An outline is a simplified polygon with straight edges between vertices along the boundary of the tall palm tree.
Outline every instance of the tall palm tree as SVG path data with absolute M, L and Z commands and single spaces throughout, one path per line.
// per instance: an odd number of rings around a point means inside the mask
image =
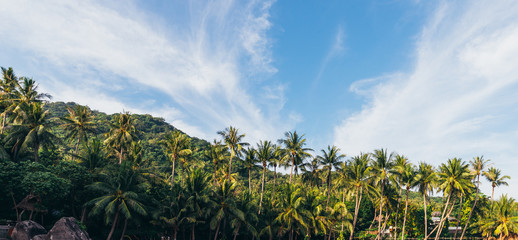
M 302 181 L 305 183 L 310 183 L 311 186 L 318 186 L 320 181 L 320 174 L 322 171 L 322 169 L 320 169 L 321 164 L 318 158 L 314 157 L 311 161 L 303 163 L 301 166 L 302 172 Z
M 476 178 L 477 185 L 476 186 L 476 193 L 474 202 L 463 230 L 460 239 L 462 240 L 464 236 L 470 220 L 473 212 L 476 206 L 478 200 L 478 196 L 480 183 L 480 175 L 484 172 L 485 166 L 490 160 L 485 160 L 482 156 L 478 157 L 478 156 L 469 162 L 472 168 L 472 174 L 474 178 Z
M 245 155 L 244 164 L 245 166 L 248 170 L 248 184 L 249 192 L 250 196 L 252 194 L 251 179 L 251 170 L 259 167 L 256 165 L 259 161 L 258 157 L 257 156 L 257 150 L 256 150 L 253 148 L 248 148 L 244 150 Z
M 512 234 L 518 234 L 518 216 L 516 210 L 517 205 L 514 199 L 509 197 L 506 195 L 502 195 L 496 203 L 496 205 L 487 219 L 483 220 L 480 227 L 482 231 L 483 235 L 497 235 L 501 239 L 505 239 Z
M 275 222 L 281 225 L 280 231 L 280 235 L 287 232 L 289 235 L 289 240 L 294 240 L 294 235 L 296 230 L 307 231 L 309 227 L 308 223 L 306 220 L 310 214 L 309 210 L 304 208 L 304 197 L 302 193 L 300 188 L 294 189 L 293 185 L 288 185 L 282 203 L 283 206 L 280 212 L 273 222 Z
M 397 202 L 396 211 L 398 212 L 401 201 L 402 191 L 402 178 L 407 167 L 410 163 L 407 157 L 403 156 L 404 155 L 397 154 L 395 157 L 395 161 L 394 166 L 391 172 L 393 173 L 391 176 L 391 180 L 397 187 L 399 189 L 399 193 L 397 198 Z M 398 226 L 399 222 L 399 215 L 400 214 L 396 213 L 395 225 Z M 393 232 L 395 232 L 395 239 L 397 239 L 398 229 L 397 229 Z
M 367 187 L 367 181 L 370 176 L 370 172 L 371 168 L 369 165 L 370 159 L 370 155 L 361 153 L 361 154 L 352 158 L 347 165 L 348 166 L 344 169 L 346 174 L 348 177 L 348 181 L 355 189 L 355 209 L 353 221 L 352 228 L 349 239 L 351 240 L 353 239 L 354 231 L 356 226 L 357 218 L 363 193 L 363 189 Z
M 275 196 L 276 182 L 277 174 L 276 170 L 278 166 L 282 163 L 282 148 L 281 150 L 280 146 L 275 146 L 274 153 L 274 157 L 269 161 L 268 166 L 274 168 L 274 177 L 272 193 L 272 201 L 271 199 L 272 205 L 274 204 Z
M 283 158 L 286 162 L 290 161 L 291 163 L 290 178 L 289 183 L 291 184 L 292 181 L 293 169 L 295 165 L 297 166 L 301 164 L 305 158 L 311 156 L 309 152 L 313 150 L 309 148 L 304 148 L 305 142 L 306 140 L 303 135 L 298 135 L 296 131 L 292 132 L 285 132 L 285 139 L 280 139 L 278 142 L 284 146 L 284 158 Z
M 78 152 L 79 146 L 82 140 L 83 143 L 88 142 L 88 134 L 95 132 L 96 126 L 93 120 L 94 116 L 92 115 L 90 110 L 85 106 L 77 105 L 75 108 L 67 107 L 68 114 L 64 117 L 60 119 L 65 122 L 61 125 L 68 133 L 65 138 L 72 139 L 77 139 L 75 149 L 75 153 L 77 156 Z
M 410 188 L 411 188 L 416 185 L 415 184 L 415 180 L 416 170 L 413 165 L 409 163 L 409 164 L 406 165 L 401 177 L 402 186 L 403 184 L 405 186 L 406 194 L 405 206 L 404 217 L 401 240 L 402 239 L 403 240 L 405 237 L 405 231 L 407 215 L 408 205 L 408 199 Z
M 237 195 L 235 191 L 236 189 L 236 184 L 226 180 L 215 190 L 214 194 L 215 209 L 214 207 L 215 214 L 210 221 L 210 225 L 211 229 L 216 229 L 214 240 L 217 240 L 220 232 L 220 228 L 222 221 L 231 221 L 234 219 L 244 222 L 245 218 L 243 211 L 237 208 L 237 203 L 236 201 Z
M 126 112 L 115 115 L 114 120 L 110 124 L 110 128 L 109 132 L 105 134 L 106 139 L 105 139 L 104 143 L 111 147 L 115 152 L 115 154 L 118 158 L 120 165 L 122 162 L 122 160 L 128 147 L 132 144 L 130 143 L 137 139 L 136 130 L 132 116 L 130 112 Z
M 262 163 L 263 168 L 262 179 L 261 190 L 261 194 L 258 214 L 260 215 L 261 214 L 261 210 L 264 191 L 265 177 L 265 173 L 267 165 L 267 164 L 271 159 L 275 157 L 275 147 L 276 146 L 272 145 L 270 141 L 260 141 L 257 146 L 257 154 L 259 159 Z
M 436 180 L 436 174 L 432 165 L 422 162 L 421 162 L 417 170 L 416 175 L 415 184 L 418 188 L 418 191 L 422 194 L 423 198 L 424 209 L 425 235 L 425 240 L 428 238 L 428 233 L 427 210 L 427 197 L 429 193 L 433 194 L 434 187 Z
M 164 147 L 167 154 L 169 158 L 172 163 L 171 180 L 171 186 L 174 185 L 174 181 L 175 169 L 176 161 L 182 158 L 184 158 L 193 153 L 190 147 L 190 139 L 187 135 L 182 133 L 178 131 L 173 131 L 167 134 L 166 133 L 164 140 L 160 142 Z
M 14 143 L 13 147 L 15 159 L 20 149 L 26 149 L 27 147 L 31 147 L 34 153 L 34 159 L 36 163 L 38 160 L 38 152 L 41 147 L 48 147 L 53 146 L 53 142 L 57 141 L 57 139 L 50 130 L 51 124 L 48 110 L 43 109 L 43 103 L 35 102 L 31 104 L 21 105 L 16 109 L 16 116 L 12 130 L 7 138 L 7 140 Z
M 488 171 L 483 173 L 487 180 L 488 181 L 491 183 L 492 189 L 492 194 L 491 201 L 493 204 L 494 191 L 495 187 L 497 187 L 503 185 L 508 186 L 508 183 L 504 180 L 509 179 L 510 179 L 510 177 L 506 175 L 502 176 L 501 171 L 500 169 L 497 169 L 493 167 L 490 167 Z
M 229 167 L 228 180 L 230 181 L 232 169 L 232 163 L 233 157 L 240 154 L 242 148 L 249 145 L 248 143 L 242 141 L 245 136 L 245 134 L 239 134 L 238 129 L 231 126 L 227 128 L 223 131 L 219 131 L 217 132 L 223 139 L 226 145 L 229 149 L 231 154 L 230 156 L 229 163 Z
M 224 145 L 221 144 L 221 141 L 218 141 L 214 139 L 213 143 L 210 145 L 209 149 L 205 150 L 205 157 L 212 160 L 213 162 L 214 167 L 213 178 L 213 184 L 215 187 L 217 180 L 217 173 L 219 169 L 218 166 L 223 162 L 224 162 L 227 157 L 227 153 L 225 149 Z
M 129 164 L 119 165 L 115 172 L 112 172 L 104 176 L 103 181 L 94 183 L 88 186 L 91 189 L 102 193 L 103 195 L 93 199 L 85 205 L 94 205 L 90 214 L 95 215 L 104 212 L 106 224 L 112 221 L 112 226 L 108 235 L 107 240 L 111 239 L 119 219 L 120 213 L 125 218 L 125 222 L 124 226 L 123 235 L 127 225 L 127 220 L 131 219 L 134 213 L 142 215 L 147 215 L 147 211 L 141 199 L 141 194 L 146 188 L 146 183 L 140 183 L 138 175 L 134 172 Z
M 457 195 L 464 195 L 472 186 L 471 178 L 471 174 L 468 168 L 470 166 L 460 159 L 456 158 L 448 159 L 448 162 L 445 164 L 441 164 L 439 169 L 438 176 L 438 189 L 443 191 L 445 197 L 448 197 L 445 205 L 443 211 L 441 219 L 439 225 L 436 226 L 437 232 L 435 239 L 439 239 L 446 219 L 450 216 L 454 206 L 454 200 L 451 207 L 449 205 L 452 196 Z M 450 210 L 447 209 L 450 207 Z
M 324 164 L 324 170 L 327 170 L 328 173 L 327 178 L 327 201 L 326 206 L 328 206 L 329 202 L 331 187 L 331 177 L 332 169 L 334 168 L 338 168 L 340 163 L 342 162 L 340 161 L 346 157 L 345 153 L 344 155 L 339 153 L 340 149 L 335 146 L 328 146 L 327 152 L 324 150 L 320 150 L 322 151 L 322 155 L 317 157 L 321 163 L 323 166 Z
M 394 164 L 393 158 L 394 152 L 389 155 L 385 149 L 376 149 L 372 155 L 372 161 L 371 166 L 373 174 L 373 178 L 374 182 L 380 186 L 380 196 L 378 230 L 376 239 L 381 239 L 381 219 L 383 206 L 384 190 L 386 184 L 388 184 L 388 180 L 393 168 Z
M 214 204 L 209 195 L 210 191 L 208 183 L 209 183 L 209 175 L 199 168 L 191 169 L 190 172 L 187 176 L 187 181 L 185 186 L 184 193 L 186 197 L 185 204 L 185 218 L 187 222 L 191 224 L 191 239 L 195 240 L 196 225 L 200 224 L 204 222 L 203 220 L 208 216 L 209 211 Z

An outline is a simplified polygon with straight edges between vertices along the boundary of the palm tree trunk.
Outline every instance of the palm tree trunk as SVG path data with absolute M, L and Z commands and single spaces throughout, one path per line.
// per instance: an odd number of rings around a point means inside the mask
M 125 218 L 124 225 L 122 233 L 120 240 L 123 240 L 127 227 L 127 224 L 128 220 L 129 219 Z
M 80 142 L 80 135 L 78 138 L 77 144 L 76 142 L 75 155 L 79 154 L 78 153 L 78 150 Z
M 398 222 L 399 218 L 398 220 L 399 215 L 398 213 L 399 211 L 400 201 L 402 189 L 399 186 L 399 194 L 397 200 L 396 214 L 395 225 L 395 235 L 394 239 L 397 239 L 397 231 L 398 225 L 397 227 Z
M 460 202 L 458 211 L 457 216 L 456 230 L 455 231 L 454 239 L 456 239 L 457 234 L 458 230 L 458 226 L 461 218 L 463 199 L 463 194 L 461 194 Z
M 175 185 L 174 184 L 175 167 L 175 163 L 176 159 L 174 156 L 173 158 L 172 170 L 171 177 L 171 186 Z
M 39 144 L 35 144 L 34 149 L 34 154 L 35 162 L 38 162 L 38 156 Z
M 405 235 L 405 228 L 407 215 L 408 203 L 409 188 L 407 185 L 406 192 L 406 201 L 405 206 L 404 219 L 403 223 L 402 234 L 401 239 L 403 240 Z
M 249 195 L 251 195 L 251 168 L 249 168 L 249 177 L 248 181 L 249 191 Z
M 290 178 L 289 182 L 291 185 L 292 181 L 292 177 L 294 164 L 294 156 L 292 156 L 292 160 L 290 174 Z
M 229 161 L 229 167 L 228 180 L 230 183 L 231 178 L 232 166 L 232 161 L 234 153 L 234 152 L 231 148 L 231 153 Z
M 275 194 L 276 178 L 276 164 L 274 167 L 274 179 L 273 186 L 272 201 L 272 206 L 273 206 L 275 198 Z
M 383 201 L 384 183 L 382 179 L 381 183 L 381 187 L 380 202 L 379 214 L 378 227 L 378 233 L 376 239 L 381 239 L 381 221 L 382 213 Z
M 327 179 L 328 185 L 327 197 L 326 208 L 327 208 L 329 204 L 330 193 L 331 187 L 331 165 L 330 168 L 328 172 L 328 181 Z
M 460 240 L 462 240 L 464 236 L 469 223 L 471 217 L 478 200 L 479 186 L 479 176 L 481 175 L 477 175 L 477 189 L 475 198 L 474 203 L 469 214 L 467 221 L 464 227 L 461 235 Z
M 441 222 L 439 224 L 439 228 L 437 229 L 437 233 L 435 239 L 436 240 L 438 240 L 439 239 L 443 229 L 444 225 L 444 224 L 450 215 L 453 210 L 456 201 L 456 197 L 455 197 L 451 205 L 451 209 L 446 211 L 446 215 L 443 215 L 442 219 L 441 217 Z M 445 211 L 447 208 L 447 204 L 445 207 Z M 444 212 L 442 213 L 444 214 Z M 451 193 L 450 194 L 451 196 Z
M 259 210 L 258 214 L 260 215 L 261 214 L 261 210 L 263 197 L 264 190 L 265 174 L 266 164 L 267 163 L 263 162 L 263 170 L 262 181 L 261 194 L 260 201 Z
M 352 230 L 350 235 L 349 240 L 352 240 L 353 238 L 355 227 L 359 210 L 360 205 L 362 196 L 362 192 L 363 188 L 361 188 L 361 190 L 359 185 L 357 185 L 356 195 L 355 208 L 355 214 L 353 220 Z M 342 225 L 342 232 L 343 230 L 343 223 Z
M 214 236 L 214 240 L 217 240 L 217 237 L 219 232 L 221 221 L 218 221 L 218 223 L 215 235 Z
M 424 225 L 425 229 L 425 233 L 424 237 L 425 236 L 424 240 L 427 240 L 428 236 L 428 231 L 427 233 L 428 228 L 427 217 L 427 210 L 426 195 L 426 191 L 423 195 L 424 209 L 424 219 L 425 227 Z
M 195 224 L 193 224 L 192 227 L 192 240 L 195 240 Z
M 239 232 L 240 227 L 239 225 L 236 231 L 235 231 L 233 240 L 236 240 L 237 236 Z
M 112 236 L 117 223 L 119 214 L 119 210 L 117 209 L 116 213 L 111 229 L 107 238 L 107 240 L 110 240 Z

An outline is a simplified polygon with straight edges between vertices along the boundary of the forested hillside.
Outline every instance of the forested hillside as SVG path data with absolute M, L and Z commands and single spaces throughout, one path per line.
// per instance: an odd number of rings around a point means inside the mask
M 13 70 L 2 68 L 1 101 L 0 196 L 0 223 L 30 219 L 48 227 L 61 217 L 70 216 L 77 218 L 93 239 L 158 239 L 165 237 L 172 239 L 364 239 L 399 238 L 480 237 L 484 236 L 509 237 L 518 234 L 518 218 L 515 200 L 506 196 L 487 196 L 479 191 L 480 181 L 488 181 L 494 188 L 507 184 L 508 176 L 497 168 L 498 163 L 479 156 L 467 161 L 457 158 L 445 159 L 439 166 L 413 161 L 400 154 L 383 149 L 377 149 L 354 156 L 346 156 L 334 145 L 320 151 L 307 146 L 305 136 L 295 131 L 286 132 L 285 137 L 276 141 L 247 142 L 246 134 L 232 126 L 218 132 L 220 138 L 208 141 L 191 137 L 159 118 L 126 112 L 110 115 L 74 103 L 52 102 L 49 95 L 38 92 L 37 83 L 29 78 L 16 76 Z

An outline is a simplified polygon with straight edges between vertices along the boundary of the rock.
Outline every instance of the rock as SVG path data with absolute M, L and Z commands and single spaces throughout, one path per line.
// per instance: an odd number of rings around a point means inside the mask
M 42 234 L 34 236 L 31 240 L 48 240 L 47 235 L 45 234 Z
M 63 217 L 55 223 L 52 229 L 47 233 L 46 239 L 59 240 L 91 240 L 91 239 L 86 231 L 82 230 L 78 224 L 78 222 L 75 218 L 71 217 Z
M 27 221 L 23 221 L 16 224 L 14 229 L 13 230 L 11 237 L 14 240 L 31 240 L 34 236 L 44 234 L 48 233 L 47 232 L 41 225 L 35 222 L 30 220 L 25 220 Z

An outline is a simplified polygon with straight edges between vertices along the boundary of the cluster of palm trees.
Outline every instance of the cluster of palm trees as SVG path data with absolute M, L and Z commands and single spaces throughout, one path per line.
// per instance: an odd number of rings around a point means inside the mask
M 415 165 L 404 156 L 381 149 L 347 158 L 337 146 L 330 146 L 314 155 L 314 150 L 307 147 L 304 135 L 289 131 L 275 143 L 267 140 L 261 141 L 254 146 L 245 141 L 245 134 L 231 126 L 217 133 L 222 137 L 200 149 L 192 147 L 191 138 L 178 130 L 161 133 L 161 139 L 152 143 L 161 146 L 169 162 L 159 162 L 147 157 L 144 143 L 140 140 L 133 115 L 127 112 L 114 115 L 105 134 L 100 132 L 94 114 L 86 107 L 67 108 L 68 114 L 54 122 L 43 105 L 50 96 L 38 93 L 36 84 L 32 79 L 15 76 L 13 70 L 2 68 L 3 78 L 0 84 L 2 119 L 2 141 L 9 150 L 1 153 L 16 161 L 20 158 L 37 160 L 41 149 L 65 145 L 55 135 L 54 129 L 64 132 L 68 145 L 66 159 L 82 165 L 91 175 L 92 182 L 86 187 L 92 197 L 83 203 L 82 221 L 101 216 L 109 228 L 107 240 L 116 235 L 119 223 L 124 222 L 120 232 L 121 240 L 128 232 L 138 235 L 134 230 L 145 222 L 157 227 L 162 235 L 193 240 L 198 236 L 214 239 L 281 239 L 344 239 L 344 234 L 348 234 L 350 239 L 361 237 L 381 239 L 388 233 L 393 237 L 404 239 L 409 236 L 438 239 L 450 223 L 452 215 L 459 219 L 456 224 L 464 223 L 460 238 L 474 234 L 503 237 L 518 233 L 517 207 L 513 199 L 505 196 L 494 202 L 494 188 L 507 184 L 507 177 L 482 157 L 476 157 L 468 163 L 458 158 L 452 158 L 436 167 L 424 162 Z M 479 190 L 482 175 L 488 180 L 493 189 L 490 206 L 480 206 L 486 198 Z M 431 211 L 439 213 L 439 220 L 433 225 L 429 220 Z M 409 218 L 418 209 L 424 213 L 422 219 Z M 277 172 L 279 166 L 289 170 L 289 176 Z M 442 203 L 432 199 L 433 193 L 442 195 Z M 420 194 L 419 200 L 409 198 L 416 192 Z M 422 231 L 416 226 L 416 222 L 423 227 Z M 361 209 L 368 209 L 371 213 L 364 213 Z

